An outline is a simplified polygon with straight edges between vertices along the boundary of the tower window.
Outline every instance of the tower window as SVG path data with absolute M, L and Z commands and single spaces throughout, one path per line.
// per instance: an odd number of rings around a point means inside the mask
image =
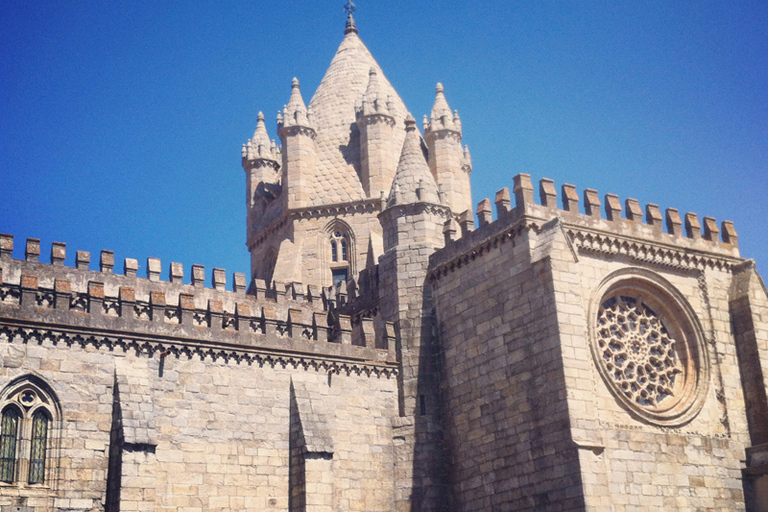
M 48 427 L 49 419 L 45 412 L 39 410 L 33 415 L 32 430 L 30 459 L 29 484 L 39 484 L 44 482 Z
M 330 252 L 327 248 L 325 254 L 328 259 L 324 260 L 329 263 L 333 286 L 339 286 L 341 282 L 347 281 L 353 270 L 352 266 L 353 250 L 352 239 L 348 228 L 339 221 L 334 221 L 335 226 L 327 231 L 328 235 L 327 241 Z
M 0 482 L 21 487 L 28 485 L 40 485 L 51 479 L 49 475 L 52 469 L 50 457 L 52 446 L 57 445 L 51 435 L 58 431 L 52 427 L 53 421 L 57 416 L 58 407 L 47 385 L 35 377 L 27 377 L 20 380 L 5 389 L 0 397 L 0 406 L 2 410 L 2 416 L 0 420 Z
M 333 232 L 330 238 L 331 252 L 331 262 L 348 261 L 348 247 L 349 245 L 347 233 L 338 230 Z
M 16 456 L 16 446 L 18 438 L 18 434 L 19 414 L 14 407 L 7 407 L 2 414 L 2 420 L 0 424 L 0 481 L 11 483 L 15 481 Z

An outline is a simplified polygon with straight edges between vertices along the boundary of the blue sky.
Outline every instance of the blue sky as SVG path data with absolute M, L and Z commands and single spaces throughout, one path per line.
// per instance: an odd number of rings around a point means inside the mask
M 305 99 L 310 99 L 343 36 L 344 16 L 341 0 L 105 2 L 4 1 L 0 26 L 0 231 L 16 235 L 16 257 L 22 257 L 26 237 L 41 238 L 46 262 L 52 241 L 67 242 L 69 265 L 77 250 L 90 250 L 95 270 L 100 249 L 114 249 L 119 268 L 124 257 L 138 258 L 143 276 L 147 256 L 162 258 L 164 280 L 171 261 L 183 262 L 188 278 L 192 263 L 221 268 L 248 273 L 249 264 L 245 241 L 245 178 L 240 163 L 240 146 L 253 134 L 259 109 L 265 112 L 271 137 L 276 138 L 274 115 L 289 98 L 291 78 L 299 77 Z M 473 158 L 473 197 L 475 203 L 506 186 L 519 171 L 565 183 L 652 203 L 736 222 L 742 256 L 756 259 L 763 274 L 768 264 L 768 2 L 620 1 L 420 2 L 359 0 L 355 16 L 361 36 L 417 120 L 431 109 L 436 81 L 443 82 L 451 108 L 458 109 Z

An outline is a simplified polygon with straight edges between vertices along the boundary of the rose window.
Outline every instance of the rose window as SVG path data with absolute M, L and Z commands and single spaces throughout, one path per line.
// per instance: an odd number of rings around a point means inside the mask
M 598 314 L 597 327 L 597 341 L 605 368 L 623 394 L 631 401 L 642 407 L 655 407 L 675 396 L 676 382 L 683 369 L 675 350 L 676 342 L 670 335 L 656 312 L 644 303 L 634 298 L 625 296 L 614 296 L 603 302 Z
M 686 423 L 698 414 L 706 400 L 709 378 L 709 362 L 703 329 L 687 297 L 680 293 L 673 285 L 657 274 L 644 269 L 625 268 L 608 275 L 595 292 L 591 307 L 590 346 L 596 369 L 620 406 L 637 419 L 661 426 L 678 426 Z

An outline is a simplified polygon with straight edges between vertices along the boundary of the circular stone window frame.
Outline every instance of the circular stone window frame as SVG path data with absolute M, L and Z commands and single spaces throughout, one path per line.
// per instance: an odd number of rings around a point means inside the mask
M 693 308 L 683 294 L 669 282 L 654 272 L 638 268 L 624 268 L 606 276 L 593 293 L 589 309 L 589 344 L 594 362 L 604 382 L 611 393 L 633 417 L 659 426 L 676 427 L 689 423 L 701 410 L 708 393 L 710 377 L 710 362 L 703 328 Z M 655 407 L 641 406 L 625 395 L 606 368 L 598 342 L 597 321 L 601 306 L 607 299 L 620 294 L 630 296 L 644 303 L 654 311 L 675 343 L 675 350 L 683 369 L 684 381 L 681 386 L 675 386 L 683 392 L 672 402 Z

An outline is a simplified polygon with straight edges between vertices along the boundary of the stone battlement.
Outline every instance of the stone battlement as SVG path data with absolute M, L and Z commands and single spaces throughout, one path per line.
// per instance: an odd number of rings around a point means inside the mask
M 658 204 L 646 204 L 644 211 L 637 199 L 628 198 L 622 203 L 616 194 L 605 194 L 603 203 L 597 190 L 588 188 L 583 191 L 583 212 L 579 208 L 579 193 L 574 185 L 564 183 L 561 188 L 561 198 L 558 205 L 557 189 L 552 179 L 542 178 L 539 183 L 539 203 L 535 201 L 531 177 L 527 173 L 514 176 L 513 192 L 515 203 L 513 208 L 509 189 L 505 187 L 496 193 L 495 202 L 497 219 L 493 220 L 491 201 L 486 198 L 479 202 L 477 209 L 478 228 L 471 212 L 465 211 L 457 220 L 451 219 L 444 224 L 445 247 L 431 258 L 433 268 L 475 249 L 477 245 L 513 227 L 525 226 L 535 229 L 557 217 L 574 245 L 580 250 L 615 254 L 624 253 L 646 260 L 677 266 L 699 266 L 706 264 L 722 267 L 740 261 L 736 231 L 731 221 L 724 221 L 719 225 L 713 217 L 703 217 L 703 224 L 696 213 L 689 212 L 682 216 L 676 208 L 667 208 L 663 216 Z
M 14 236 L 2 234 L 0 238 L 0 314 L 23 326 L 26 320 L 44 315 L 64 332 L 79 331 L 83 340 L 102 333 L 99 343 L 124 344 L 112 334 L 126 333 L 127 344 L 148 351 L 197 353 L 202 357 L 250 358 L 257 357 L 296 357 L 300 360 L 322 360 L 329 364 L 361 365 L 389 374 L 395 372 L 394 327 L 390 322 L 377 326 L 373 319 L 363 319 L 353 327 L 350 317 L 337 310 L 335 298 L 300 283 L 268 283 L 255 279 L 248 294 L 244 274 L 234 272 L 231 291 L 226 289 L 225 269 L 214 268 L 212 273 L 212 288 L 204 287 L 204 266 L 192 265 L 191 284 L 183 284 L 183 265 L 173 262 L 169 268 L 168 281 L 160 281 L 162 266 L 159 258 L 147 258 L 147 278 L 137 277 L 138 261 L 127 257 L 124 263 L 124 275 L 114 274 L 114 255 L 112 251 L 101 251 L 99 271 L 88 270 L 91 254 L 78 250 L 75 268 L 64 266 L 67 245 L 57 242 L 52 243 L 50 264 L 40 262 L 40 240 L 27 239 L 24 261 L 12 258 Z

